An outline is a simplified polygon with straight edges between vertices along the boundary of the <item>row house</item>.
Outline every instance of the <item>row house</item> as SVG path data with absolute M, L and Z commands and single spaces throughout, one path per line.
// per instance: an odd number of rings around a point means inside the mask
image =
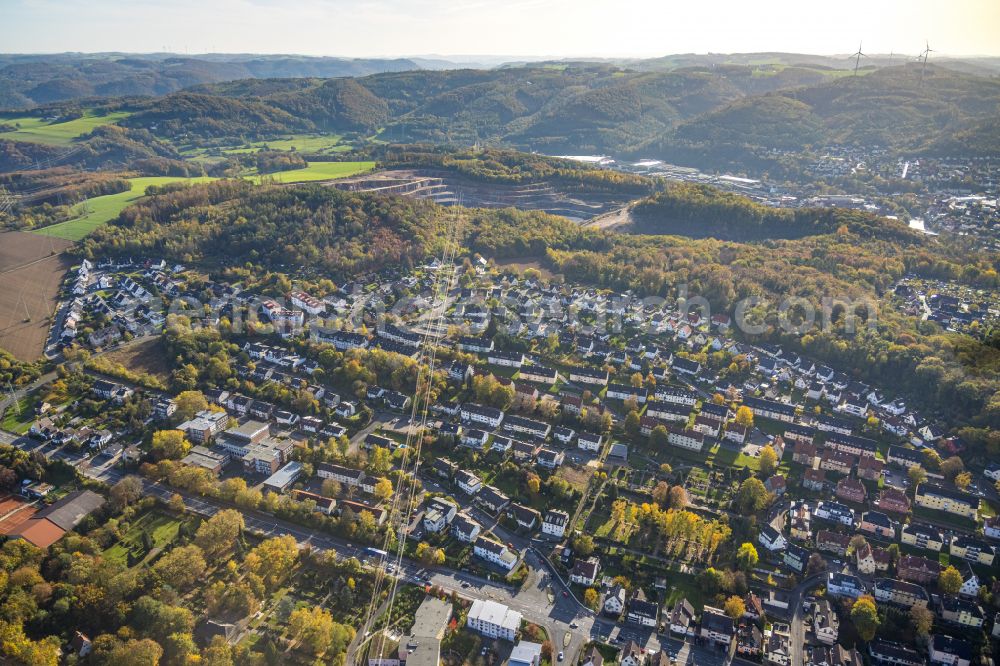
M 319 327 L 310 327 L 310 336 L 314 341 L 333 345 L 338 351 L 347 351 L 353 349 L 363 349 L 369 346 L 369 338 L 365 335 L 359 333 Z
M 525 359 L 523 352 L 510 352 L 498 350 L 494 350 L 488 354 L 487 358 L 488 364 L 500 367 L 520 368 L 524 365 Z
M 689 450 L 700 452 L 704 446 L 705 439 L 705 435 L 697 431 L 679 428 L 671 426 L 667 428 L 668 434 L 667 440 L 670 445 Z
M 522 365 L 518 375 L 518 379 L 541 384 L 550 385 L 555 384 L 557 377 L 557 370 L 539 365 Z
M 925 588 L 919 585 L 896 579 L 882 578 L 874 581 L 873 591 L 876 601 L 887 603 L 902 607 L 909 608 L 916 606 L 927 607 L 929 600 L 929 596 Z
M 867 497 L 867 492 L 864 484 L 858 479 L 850 477 L 845 477 L 837 483 L 835 494 L 838 499 L 855 503 L 860 504 L 864 503 Z
M 938 607 L 938 613 L 944 621 L 964 627 L 976 629 L 981 629 L 984 623 L 984 616 L 982 608 L 976 603 L 955 596 L 941 595 Z
M 817 549 L 842 557 L 845 556 L 850 543 L 851 536 L 827 530 L 821 530 L 817 532 L 816 539 Z
M 887 463 L 895 465 L 907 469 L 918 465 L 922 466 L 925 462 L 924 455 L 919 451 L 901 446 L 894 445 L 889 447 L 887 455 Z
M 479 424 L 491 428 L 495 428 L 499 427 L 504 418 L 504 413 L 498 409 L 474 403 L 464 403 L 461 408 L 460 413 L 460 417 L 463 422 Z
M 646 403 L 648 396 L 648 390 L 642 387 L 637 387 L 621 384 L 612 383 L 608 385 L 606 395 L 607 399 L 615 399 L 625 401 L 633 398 L 637 404 L 641 405 Z
M 944 545 L 944 537 L 939 530 L 929 525 L 918 523 L 910 523 L 903 526 L 900 539 L 901 543 L 915 547 L 936 552 L 940 552 Z
M 655 400 L 649 403 L 645 412 L 645 416 L 657 419 L 663 421 L 687 422 L 690 415 L 690 409 L 686 406 L 665 401 Z
M 851 454 L 834 450 L 825 450 L 822 455 L 820 461 L 820 469 L 836 472 L 837 474 L 849 475 L 856 465 L 857 461 L 855 456 Z
M 794 442 L 797 449 L 800 444 L 813 444 L 816 434 L 816 429 L 805 425 L 792 423 L 785 426 L 783 434 L 784 439 Z
M 876 639 L 869 644 L 869 654 L 875 664 L 890 666 L 924 666 L 925 660 L 914 649 L 906 645 L 881 639 Z
M 994 547 L 986 543 L 968 536 L 958 536 L 953 538 L 949 546 L 949 554 L 969 562 L 980 564 L 986 566 L 992 566 L 995 556 L 995 551 Z
M 876 482 L 882 477 L 885 465 L 881 460 L 873 456 L 864 456 L 859 459 L 857 471 L 857 476 L 861 479 Z
M 875 457 L 878 450 L 877 442 L 868 438 L 838 433 L 832 433 L 827 437 L 826 448 L 839 451 L 861 457 L 866 456 L 871 457 Z
M 924 585 L 935 583 L 938 579 L 941 569 L 940 561 L 919 556 L 901 555 L 896 566 L 896 574 L 900 579 L 917 584 Z
M 483 485 L 478 493 L 477 500 L 480 505 L 488 511 L 496 515 L 505 508 L 510 502 L 510 498 L 503 493 L 498 489 L 489 485 Z
M 545 439 L 548 435 L 551 429 L 551 424 L 533 419 L 514 415 L 506 416 L 503 426 L 504 430 L 521 434 L 526 434 L 537 439 Z
M 886 512 L 904 515 L 910 513 L 910 502 L 904 491 L 889 487 L 885 487 L 880 492 L 878 498 L 875 503 L 876 508 Z
M 720 405 L 706 401 L 703 405 L 700 411 L 700 416 L 706 419 L 710 419 L 722 423 L 727 422 L 732 415 L 731 411 L 727 405 Z
M 794 422 L 796 409 L 794 405 L 751 397 L 745 397 L 743 401 L 744 406 L 750 407 L 756 417 L 762 417 L 790 423 Z
M 569 381 L 573 383 L 591 386 L 605 386 L 608 384 L 609 376 L 607 371 L 580 367 L 575 367 L 570 370 Z
M 696 392 L 686 389 L 668 386 L 657 386 L 654 392 L 654 397 L 658 401 L 693 407 L 695 406 L 699 398 Z
M 884 539 L 895 540 L 896 536 L 896 522 L 892 520 L 885 514 L 875 511 L 868 511 L 863 513 L 859 525 L 859 530 L 866 533 L 871 534 Z
M 979 503 L 979 499 L 970 494 L 929 483 L 922 483 L 915 489 L 915 503 L 920 507 L 949 513 L 973 520 L 977 519 Z
M 816 417 L 816 428 L 822 432 L 849 435 L 853 430 L 853 425 L 850 421 L 831 415 L 822 414 Z

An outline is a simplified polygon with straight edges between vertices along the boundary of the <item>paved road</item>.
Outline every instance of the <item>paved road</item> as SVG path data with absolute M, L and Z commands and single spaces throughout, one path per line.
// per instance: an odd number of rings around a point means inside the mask
M 404 581 L 415 583 L 421 580 L 420 572 L 426 571 L 431 584 L 468 599 L 489 599 L 503 603 L 522 613 L 525 619 L 545 627 L 549 632 L 556 649 L 565 651 L 567 661 L 573 663 L 585 643 L 593 624 L 592 613 L 580 605 L 557 578 L 546 569 L 546 563 L 530 549 L 524 558 L 531 570 L 528 579 L 519 589 L 466 572 L 437 567 L 428 569 L 416 562 L 404 558 L 396 575 Z M 300 546 L 322 551 L 335 551 L 340 558 L 356 557 L 363 560 L 365 556 L 364 547 L 349 543 L 342 539 L 282 520 L 256 510 L 240 509 L 247 528 L 266 537 L 291 535 Z M 114 457 L 100 456 L 88 461 L 85 455 L 28 438 L 3 433 L 0 439 L 28 451 L 39 451 L 48 458 L 64 460 L 73 464 L 86 476 L 110 484 L 119 481 L 125 474 Z M 180 495 L 188 511 L 208 517 L 229 506 L 211 498 L 199 497 L 143 478 L 143 493 L 167 502 L 174 494 Z M 570 639 L 567 644 L 563 639 L 568 633 Z M 570 623 L 576 623 L 579 627 L 571 628 Z

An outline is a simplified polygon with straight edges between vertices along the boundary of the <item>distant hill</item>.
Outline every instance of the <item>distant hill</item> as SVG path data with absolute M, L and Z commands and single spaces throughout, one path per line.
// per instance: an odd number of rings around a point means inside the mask
M 359 59 L 295 56 L 228 55 L 204 56 L 178 56 L 170 54 L 69 54 L 0 55 L 0 109 L 16 110 L 54 103 L 95 97 L 160 96 L 199 84 L 253 78 L 338 77 L 362 76 L 380 72 L 419 69 L 418 65 L 409 59 Z
M 685 163 L 723 168 L 728 164 L 747 164 L 773 149 L 799 149 L 835 144 L 877 146 L 914 153 L 944 153 L 959 151 L 968 154 L 995 154 L 998 142 L 996 118 L 1000 115 L 1000 79 L 975 76 L 932 65 L 923 70 L 919 64 L 877 70 L 865 76 L 845 76 L 816 85 L 742 98 L 727 105 L 683 122 L 669 132 L 641 147 L 638 152 L 657 156 L 671 156 Z

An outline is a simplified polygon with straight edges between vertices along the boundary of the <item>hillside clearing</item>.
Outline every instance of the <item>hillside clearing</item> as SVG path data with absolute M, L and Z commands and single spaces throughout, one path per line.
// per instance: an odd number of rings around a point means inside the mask
M 0 122 L 18 126 L 17 130 L 6 132 L 0 132 L 0 139 L 39 143 L 50 145 L 63 146 L 70 145 L 75 138 L 88 134 L 98 127 L 117 122 L 131 115 L 127 112 L 116 112 L 108 114 L 98 115 L 88 113 L 78 118 L 64 122 L 58 122 L 52 123 L 42 118 L 32 117 L 0 117 Z

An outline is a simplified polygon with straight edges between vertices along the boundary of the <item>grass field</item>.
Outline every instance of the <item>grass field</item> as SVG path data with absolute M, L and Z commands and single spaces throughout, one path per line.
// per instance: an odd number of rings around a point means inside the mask
M 100 226 L 116 218 L 124 208 L 144 195 L 147 187 L 151 185 L 162 185 L 178 181 L 191 182 L 206 182 L 214 179 L 209 177 L 183 178 L 165 176 L 167 177 L 143 177 L 130 179 L 132 186 L 130 190 L 114 194 L 95 197 L 79 204 L 80 216 L 73 219 L 33 231 L 33 233 L 73 241 L 78 241 Z
M 0 133 L 0 138 L 9 140 L 41 143 L 50 145 L 65 146 L 70 144 L 74 139 L 91 132 L 98 127 L 120 121 L 128 116 L 129 112 L 117 112 L 104 115 L 93 115 L 88 113 L 79 118 L 65 122 L 57 123 L 50 123 L 41 118 L 33 117 L 0 117 L 0 123 L 18 125 L 18 130 Z
M 282 183 L 313 182 L 347 177 L 374 170 L 375 162 L 309 162 L 305 168 L 251 177 L 254 182 L 265 180 Z
M 163 185 L 176 182 L 198 183 L 213 181 L 213 177 L 184 178 L 164 176 L 160 177 L 140 177 L 130 179 L 132 186 L 128 191 L 89 199 L 79 205 L 80 215 L 75 218 L 33 231 L 33 233 L 75 242 L 80 240 L 102 225 L 116 218 L 123 209 L 143 196 L 150 185 Z M 250 176 L 250 180 L 257 183 L 264 181 L 282 183 L 312 182 L 346 177 L 372 170 L 375 162 L 311 162 L 305 168 L 273 174 Z
M 133 552 L 137 556 L 142 555 L 142 532 L 149 532 L 152 538 L 154 549 L 162 548 L 176 539 L 181 525 L 181 520 L 164 513 L 154 510 L 143 515 L 132 523 L 129 530 L 120 541 L 106 550 L 104 556 L 127 565 L 129 552 Z
M 327 154 L 350 151 L 352 145 L 342 142 L 343 136 L 336 135 L 292 134 L 285 137 L 263 141 L 256 141 L 238 145 L 217 148 L 187 147 L 182 147 L 181 151 L 185 156 L 198 158 L 215 154 L 216 150 L 224 154 L 238 154 L 254 152 L 265 149 L 284 151 L 294 150 L 303 154 Z
M 41 402 L 41 395 L 37 390 L 17 400 L 16 407 L 13 403 L 7 410 L 0 425 L 3 430 L 22 435 L 28 431 L 36 419 L 35 411 Z

